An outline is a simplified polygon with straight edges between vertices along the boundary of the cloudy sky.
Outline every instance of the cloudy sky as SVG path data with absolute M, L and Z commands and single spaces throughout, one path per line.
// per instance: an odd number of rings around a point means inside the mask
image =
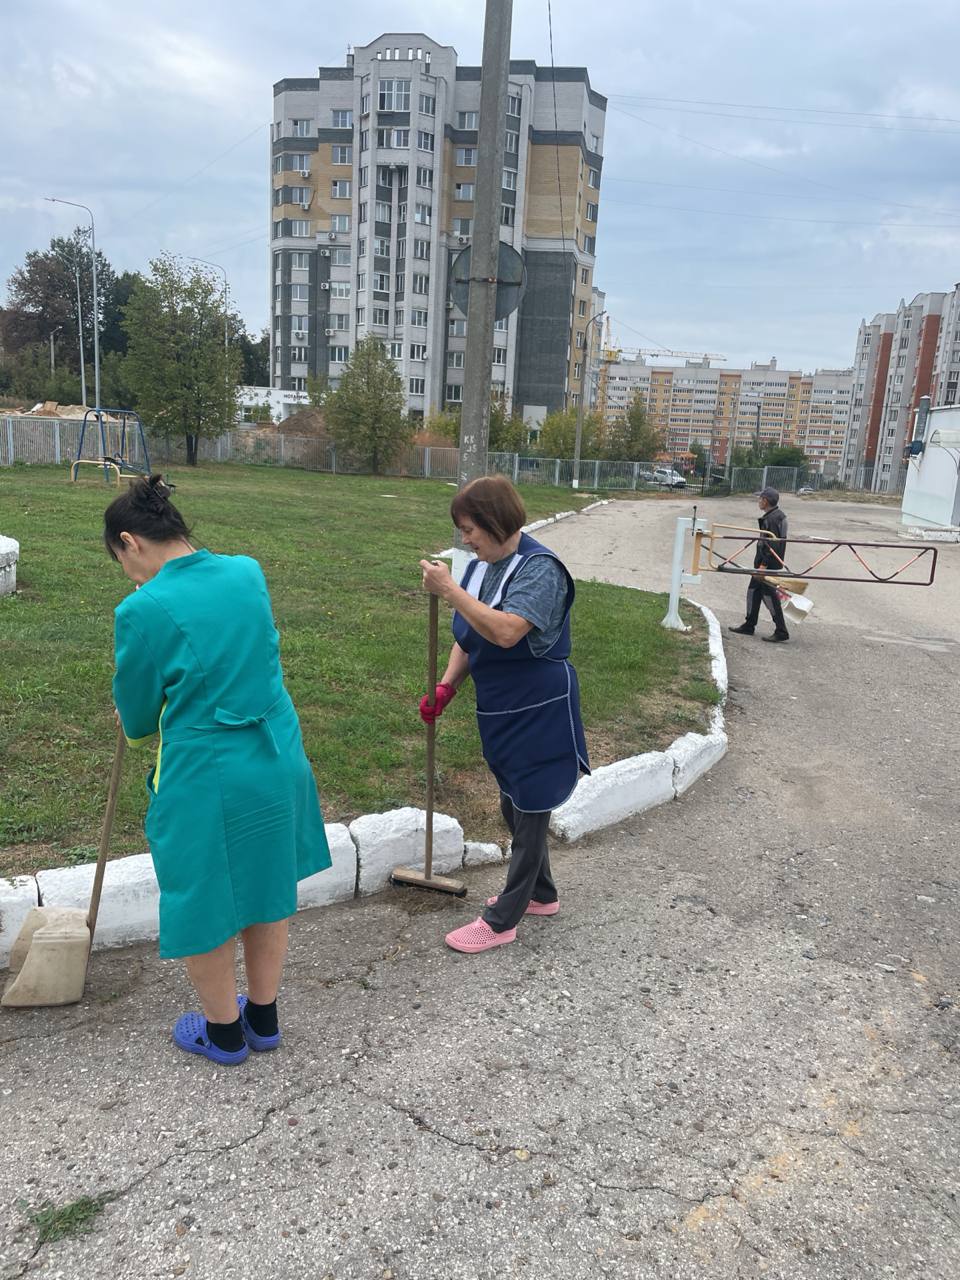
M 587 65 L 593 87 L 609 98 L 596 275 L 622 344 L 724 352 L 731 366 L 776 355 L 782 368 L 840 367 L 850 363 L 858 321 L 921 291 L 950 289 L 960 278 L 960 13 L 947 4 L 876 0 L 731 0 L 726 3 L 552 0 L 555 63 Z M 29 250 L 74 227 L 73 211 L 42 202 L 45 194 L 81 201 L 95 209 L 99 245 L 118 269 L 141 269 L 162 249 L 212 259 L 225 267 L 236 304 L 254 331 L 267 323 L 268 126 L 274 81 L 343 63 L 347 47 L 392 30 L 421 31 L 456 48 L 462 63 L 480 62 L 483 6 L 476 0 L 420 0 L 288 6 L 257 0 L 0 0 L 4 77 L 0 179 L 0 283 Z M 547 0 L 515 0 L 512 56 L 550 63 Z

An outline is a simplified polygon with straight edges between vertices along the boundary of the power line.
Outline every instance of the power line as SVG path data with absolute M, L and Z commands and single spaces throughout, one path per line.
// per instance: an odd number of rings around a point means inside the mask
M 240 241 L 216 248 L 212 250 L 204 250 L 201 256 L 211 257 L 220 255 L 229 251 L 257 241 L 262 241 L 269 238 L 269 233 L 260 232 L 256 235 Z
M 645 124 L 656 131 L 676 137 L 692 144 L 721 155 L 727 158 L 775 173 L 793 182 L 802 182 L 828 190 L 844 193 L 843 189 L 802 175 L 793 175 L 774 166 L 743 156 L 739 156 L 724 149 L 663 126 L 622 108 L 614 106 L 613 110 Z M 864 196 L 864 198 L 899 208 L 916 208 L 916 206 L 906 205 L 896 201 L 884 200 L 878 201 L 877 197 Z
M 786 112 L 857 116 L 865 118 L 960 124 L 960 119 L 946 117 L 868 112 L 859 112 L 813 107 L 788 107 L 766 104 L 749 104 L 711 100 L 694 100 L 670 97 L 638 96 L 612 94 L 607 97 L 639 102 L 663 102 L 702 106 L 719 106 L 753 110 L 766 110 Z
M 549 37 L 555 132 L 555 146 L 557 181 L 560 217 L 561 243 L 561 249 L 564 254 L 566 250 L 565 239 L 565 223 L 561 174 L 559 135 L 559 123 L 554 54 L 552 16 L 552 7 L 551 0 L 547 0 Z
M 111 229 L 114 233 L 182 188 L 207 171 L 219 161 L 242 145 L 265 127 L 264 123 L 260 123 L 248 133 L 191 174 L 172 186 L 123 220 L 118 224 L 112 224 Z
M 607 197 L 605 204 L 621 204 L 670 211 L 704 214 L 710 216 L 741 217 L 780 222 L 794 222 L 821 225 L 842 225 L 881 228 L 930 229 L 946 229 L 960 232 L 960 223 L 932 224 L 916 224 L 901 222 L 864 222 L 859 220 L 798 218 L 781 215 L 768 215 L 736 210 L 711 210 L 665 205 L 648 202 L 623 200 Z
M 815 126 L 883 132 L 919 133 L 938 136 L 956 136 L 960 131 L 956 129 L 908 128 L 895 125 L 873 125 L 860 122 L 804 119 L 788 119 L 779 116 L 763 115 L 751 115 L 729 111 L 714 111 L 692 107 L 682 107 L 668 106 L 647 102 L 644 109 L 706 116 L 722 119 L 747 120 L 760 123 L 786 124 L 794 127 L 811 125 Z
M 645 179 L 620 177 L 616 175 L 604 173 L 603 178 L 604 183 L 610 182 L 627 183 L 633 185 L 646 185 L 685 190 L 692 190 L 745 196 L 750 198 L 801 199 L 861 204 L 867 202 L 886 203 L 874 197 L 857 197 L 814 194 L 816 193 L 779 192 L 756 190 L 735 189 L 697 184 L 684 184 Z M 903 205 L 899 203 L 896 207 L 925 212 L 940 212 L 930 210 L 928 206 Z

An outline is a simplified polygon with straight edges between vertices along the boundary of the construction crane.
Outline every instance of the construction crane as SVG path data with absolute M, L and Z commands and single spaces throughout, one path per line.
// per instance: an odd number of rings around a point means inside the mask
M 620 362 L 624 354 L 636 357 L 664 357 L 690 359 L 705 361 L 724 361 L 728 358 L 721 353 L 684 351 L 664 348 L 630 348 L 621 346 L 611 341 L 610 324 L 608 317 L 603 349 L 599 354 L 600 364 L 597 389 L 597 410 L 602 420 L 606 419 L 607 403 L 607 384 L 609 365 Z

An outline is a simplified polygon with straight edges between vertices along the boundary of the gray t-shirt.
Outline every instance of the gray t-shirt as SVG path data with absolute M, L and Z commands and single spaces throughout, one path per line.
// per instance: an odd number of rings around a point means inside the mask
M 531 623 L 532 629 L 527 636 L 533 656 L 542 656 L 555 644 L 561 629 L 566 609 L 567 581 L 559 562 L 552 556 L 542 554 L 529 557 L 511 577 L 501 602 L 503 611 L 518 615 Z M 490 565 L 487 569 L 480 587 L 479 601 L 486 604 L 494 597 L 506 571 L 513 559 L 512 555 Z

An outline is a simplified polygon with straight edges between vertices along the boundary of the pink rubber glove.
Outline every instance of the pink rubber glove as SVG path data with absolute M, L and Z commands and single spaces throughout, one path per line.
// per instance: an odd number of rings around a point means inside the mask
M 456 689 L 451 685 L 444 683 L 437 683 L 435 693 L 435 700 L 433 706 L 429 706 L 429 695 L 424 695 L 419 704 L 419 714 L 424 723 L 429 724 L 434 722 L 441 715 L 443 710 L 456 695 Z

